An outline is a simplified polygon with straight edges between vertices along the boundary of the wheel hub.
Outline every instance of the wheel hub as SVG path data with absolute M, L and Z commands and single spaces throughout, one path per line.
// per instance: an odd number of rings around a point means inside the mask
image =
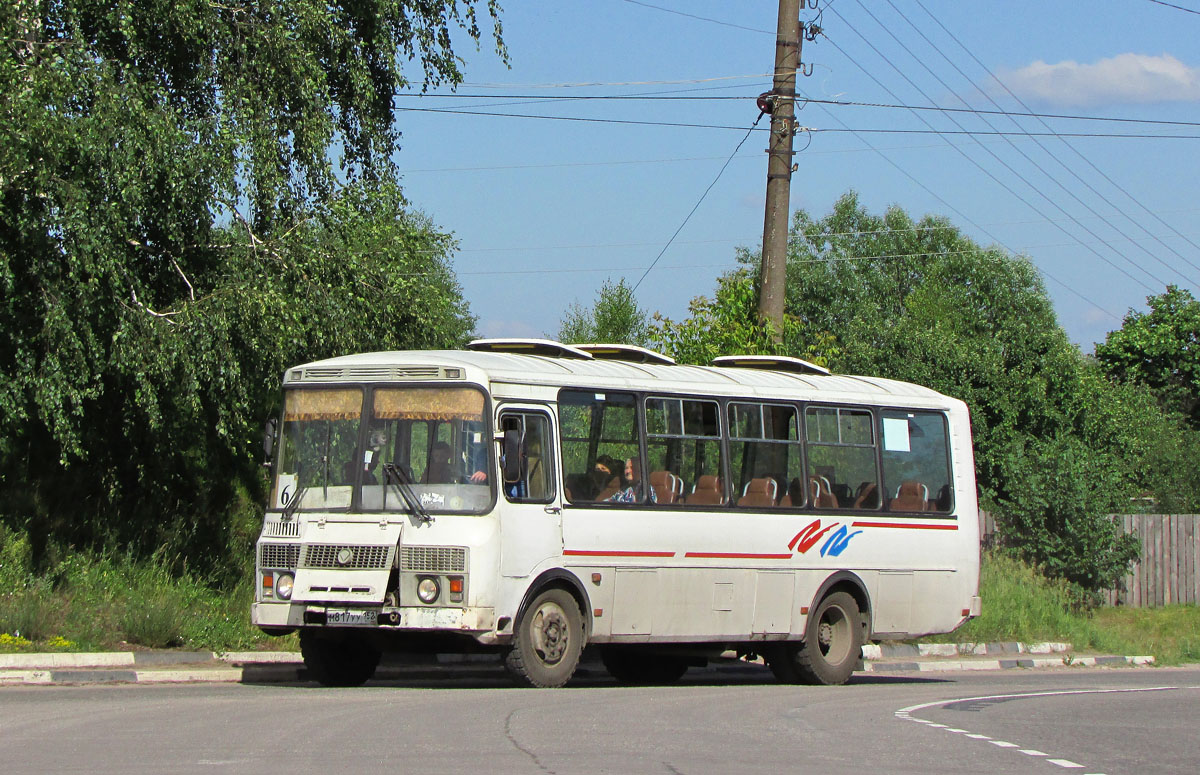
M 539 657 L 544 663 L 551 664 L 556 663 L 562 659 L 568 649 L 569 641 L 569 629 L 565 614 L 556 608 L 539 611 L 533 629 L 535 640 L 534 647 Z

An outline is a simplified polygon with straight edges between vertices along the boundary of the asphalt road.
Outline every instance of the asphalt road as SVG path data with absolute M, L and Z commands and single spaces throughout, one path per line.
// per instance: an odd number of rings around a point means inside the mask
M 679 773 L 1064 773 L 1195 773 L 1200 771 L 1200 669 L 1071 669 L 856 677 L 848 686 L 833 688 L 781 686 L 754 668 L 690 674 L 676 686 L 626 688 L 593 671 L 560 690 L 512 689 L 501 673 L 473 667 L 351 689 L 326 689 L 311 685 L 106 685 L 82 687 L 7 687 L 0 690 L 0 770 L 4 773 L 377 773 Z

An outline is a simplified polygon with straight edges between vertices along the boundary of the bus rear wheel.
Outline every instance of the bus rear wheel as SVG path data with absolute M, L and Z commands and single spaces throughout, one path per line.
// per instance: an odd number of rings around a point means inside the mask
M 381 653 L 363 639 L 351 636 L 340 639 L 323 638 L 317 633 L 310 630 L 302 630 L 300 634 L 300 645 L 305 667 L 310 677 L 324 686 L 343 687 L 360 686 L 373 677 L 381 658 Z
M 682 677 L 689 667 L 688 661 L 682 658 L 663 654 L 649 653 L 636 649 L 625 648 L 618 646 L 606 646 L 601 651 L 601 660 L 607 670 L 618 682 L 626 684 L 661 684 L 674 683 Z
M 583 646 L 584 631 L 580 609 L 573 596 L 565 590 L 553 587 L 538 594 L 518 621 L 511 648 L 505 656 L 505 665 L 509 673 L 519 684 L 540 688 L 557 688 L 566 684 L 577 669 Z
M 804 643 L 781 643 L 768 654 L 768 665 L 779 682 L 824 685 L 843 685 L 850 677 L 861 659 L 863 631 L 859 607 L 852 595 L 839 591 L 824 597 L 807 620 Z

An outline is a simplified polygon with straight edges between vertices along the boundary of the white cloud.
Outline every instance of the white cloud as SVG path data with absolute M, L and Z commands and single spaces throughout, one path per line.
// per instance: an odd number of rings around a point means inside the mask
M 1000 79 L 1022 98 L 1056 105 L 1089 106 L 1104 104 L 1136 104 L 1162 102 L 1187 102 L 1200 101 L 1200 68 L 1190 67 L 1168 53 L 1158 56 L 1125 53 L 1090 64 L 1083 64 L 1071 60 L 1050 64 L 1039 60 L 1019 69 L 1000 73 Z

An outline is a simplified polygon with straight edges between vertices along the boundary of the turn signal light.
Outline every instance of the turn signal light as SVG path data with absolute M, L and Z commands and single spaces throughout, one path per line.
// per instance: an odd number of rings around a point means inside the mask
M 451 577 L 448 579 L 449 593 L 449 598 L 451 602 L 462 602 L 463 597 L 464 581 L 463 577 Z
M 264 598 L 269 597 L 273 597 L 274 581 L 273 572 L 264 572 L 262 579 L 262 595 Z

